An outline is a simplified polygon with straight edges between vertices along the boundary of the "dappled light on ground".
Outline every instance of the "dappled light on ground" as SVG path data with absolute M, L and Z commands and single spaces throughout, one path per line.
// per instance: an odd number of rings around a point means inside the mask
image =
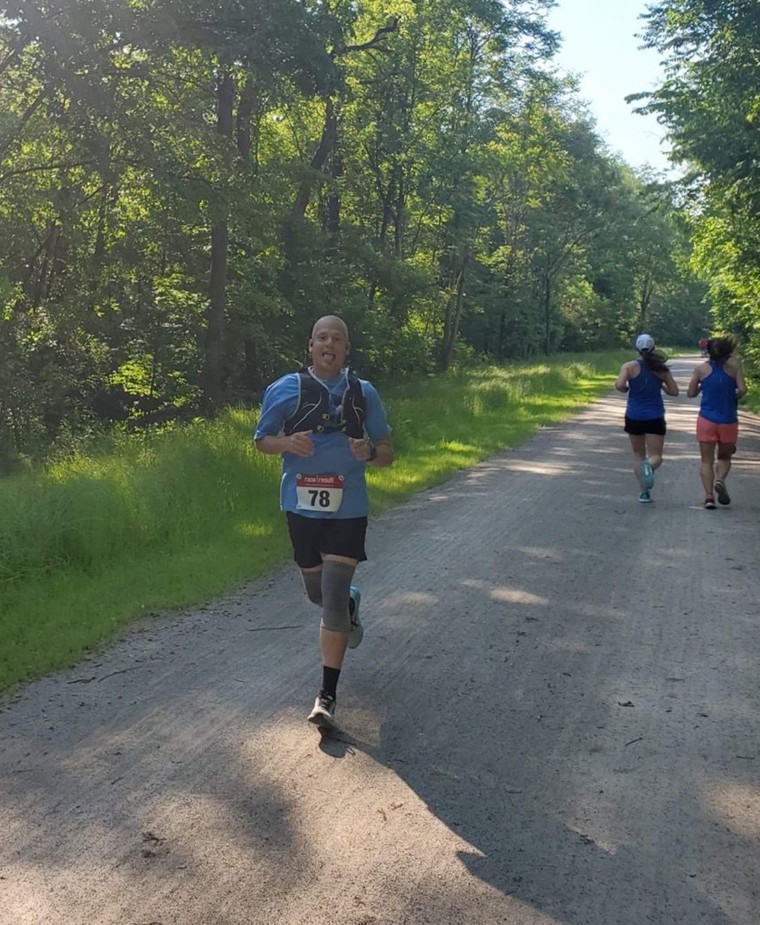
M 503 603 L 526 604 L 544 606 L 548 603 L 548 599 L 516 588 L 509 588 L 504 587 L 492 589 L 489 593 L 492 599 Z
M 707 810 L 714 817 L 716 822 L 738 835 L 757 843 L 760 851 L 760 784 L 721 779 L 703 784 L 702 790 L 704 803 Z M 747 751 L 751 753 L 740 757 L 740 761 L 746 761 L 749 767 L 756 760 L 754 743 L 748 743 Z
M 508 467 L 514 471 L 524 472 L 546 476 L 559 475 L 565 475 L 571 467 L 573 463 L 550 463 L 546 462 L 542 463 L 527 463 L 522 461 L 520 462 L 513 462 Z
M 618 397 L 610 395 L 563 426 L 544 428 L 525 446 L 498 455 L 372 520 L 367 561 L 359 568 L 365 640 L 345 661 L 338 692 L 338 732 L 323 736 L 305 721 L 319 683 L 318 610 L 308 603 L 293 565 L 195 612 L 166 618 L 70 671 L 32 685 L 2 711 L 0 900 L 14 925 L 169 925 L 450 925 L 757 925 L 757 846 L 760 839 L 760 796 L 756 783 L 758 497 L 753 468 L 736 461 L 734 503 L 700 530 L 689 506 L 696 480 L 692 406 L 674 403 L 666 464 L 657 476 L 656 505 L 639 506 Z M 744 461 L 760 450 L 748 435 Z

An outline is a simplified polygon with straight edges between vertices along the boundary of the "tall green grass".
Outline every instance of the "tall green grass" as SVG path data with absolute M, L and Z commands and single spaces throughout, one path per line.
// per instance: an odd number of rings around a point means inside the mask
M 252 414 L 233 410 L 214 423 L 199 422 L 191 427 L 159 434 L 148 440 L 123 438 L 106 456 L 74 456 L 32 476 L 17 476 L 0 482 L 0 582 L 15 584 L 27 577 L 40 578 L 72 567 L 90 575 L 106 565 L 164 550 L 175 552 L 212 541 L 230 529 L 248 529 L 270 520 L 276 507 L 273 497 L 277 482 L 276 462 L 255 452 L 251 442 Z
M 199 604 L 248 579 L 260 576 L 289 557 L 289 545 L 278 503 L 280 463 L 278 458 L 259 454 L 251 444 L 256 411 L 232 409 L 216 420 L 147 436 L 114 437 L 102 451 L 69 458 L 36 473 L 0 480 L 0 691 L 58 667 L 70 665 L 134 621 L 156 613 Z M 539 426 L 564 419 L 610 386 L 626 355 L 606 354 L 582 359 L 564 357 L 541 363 L 482 368 L 400 383 L 381 389 L 393 429 L 397 460 L 392 469 L 370 470 L 369 483 L 375 513 L 498 451 L 521 443 Z

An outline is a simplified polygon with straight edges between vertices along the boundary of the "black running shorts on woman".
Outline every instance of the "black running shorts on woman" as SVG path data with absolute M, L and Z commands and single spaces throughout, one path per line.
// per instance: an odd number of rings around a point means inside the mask
M 666 432 L 666 425 L 664 417 L 646 420 L 638 420 L 630 418 L 626 414 L 624 429 L 626 433 L 634 435 L 645 435 L 649 434 L 665 436 Z

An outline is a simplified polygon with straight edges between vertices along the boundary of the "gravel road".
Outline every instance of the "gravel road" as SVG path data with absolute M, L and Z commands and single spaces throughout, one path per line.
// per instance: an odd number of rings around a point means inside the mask
M 166 617 L 73 669 L 34 683 L 0 704 L 0 922 L 4 925 L 701 925 L 757 925 L 760 920 L 760 418 L 743 414 L 738 457 L 729 481 L 734 504 L 703 511 L 693 430 L 697 403 L 682 397 L 667 402 L 669 434 L 651 505 L 640 505 L 622 425 L 624 398 L 613 391 L 571 420 L 540 431 L 520 449 L 497 456 L 372 521 L 368 561 L 360 569 L 366 639 L 346 660 L 338 701 L 342 735 L 326 739 L 304 721 L 318 687 L 317 619 L 291 566 L 198 611 Z M 697 356 L 671 364 L 683 391 Z

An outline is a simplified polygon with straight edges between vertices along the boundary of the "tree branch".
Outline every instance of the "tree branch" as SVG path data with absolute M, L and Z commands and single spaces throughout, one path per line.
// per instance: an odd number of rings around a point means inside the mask
M 372 39 L 364 43 L 349 45 L 344 45 L 339 48 L 335 48 L 330 52 L 330 56 L 334 58 L 346 53 L 357 51 L 363 51 L 377 46 L 384 36 L 398 31 L 399 22 L 397 18 L 392 18 L 387 26 L 379 28 Z
M 0 184 L 13 177 L 38 172 L 42 172 L 63 169 L 70 169 L 80 167 L 96 165 L 97 161 L 93 159 L 82 160 L 84 161 L 72 162 L 67 162 L 33 166 L 10 171 L 0 176 Z

